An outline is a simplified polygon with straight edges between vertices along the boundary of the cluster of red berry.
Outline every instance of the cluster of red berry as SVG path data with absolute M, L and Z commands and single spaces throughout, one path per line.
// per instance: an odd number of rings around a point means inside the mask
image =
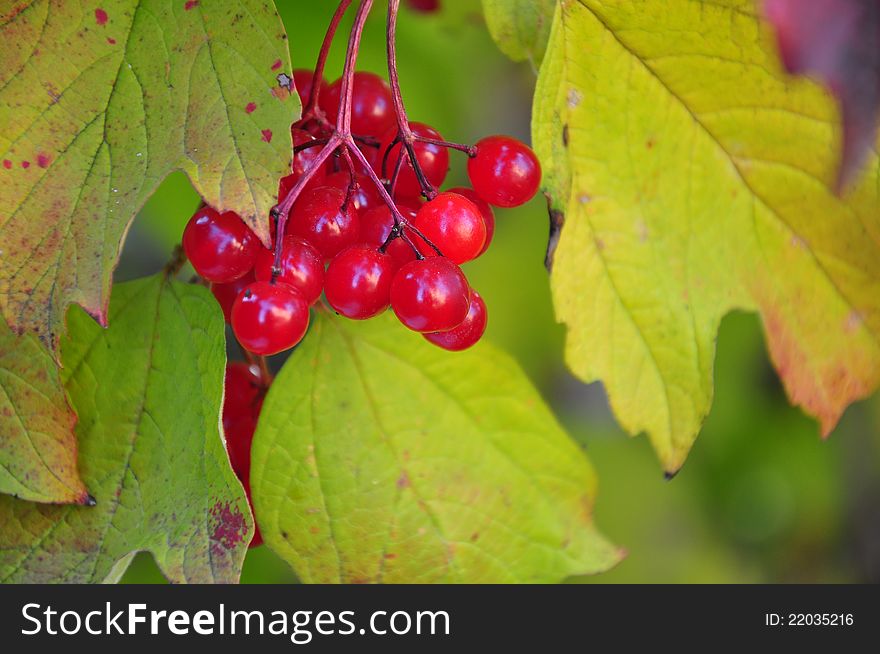
M 257 355 L 270 355 L 289 349 L 301 341 L 309 324 L 309 308 L 324 292 L 327 302 L 337 313 L 352 319 L 368 319 L 390 307 L 405 326 L 424 335 L 429 341 L 449 350 L 464 350 L 480 339 L 486 324 L 486 305 L 472 288 L 458 266 L 479 256 L 488 248 L 495 228 L 492 207 L 515 207 L 534 197 L 540 181 L 540 166 L 533 152 L 525 144 L 507 136 L 489 136 L 468 148 L 467 171 L 473 188 L 453 188 L 439 193 L 426 191 L 443 184 L 449 165 L 448 145 L 434 128 L 420 123 L 410 122 L 416 166 L 402 149 L 389 86 L 384 79 L 369 72 L 354 73 L 350 131 L 357 135 L 359 147 L 383 182 L 405 222 L 398 221 L 372 182 L 349 158 L 347 170 L 338 156 L 329 158 L 316 169 L 292 206 L 283 238 L 280 268 L 275 268 L 276 254 L 262 245 L 237 215 L 202 207 L 191 219 L 183 235 L 183 248 L 199 275 L 210 282 L 241 346 Z M 294 154 L 291 174 L 279 181 L 279 203 L 307 170 L 315 166 L 315 154 L 326 140 L 326 125 L 314 120 L 292 126 Z M 335 116 L 340 102 L 341 79 L 322 90 L 319 103 L 326 116 Z M 303 98 L 310 93 L 312 71 L 296 71 L 294 79 Z
M 540 182 L 540 166 L 533 152 L 525 144 L 506 136 L 488 136 L 472 146 L 449 143 L 432 127 L 412 121 L 408 141 L 403 139 L 389 83 L 371 72 L 352 73 L 349 132 L 361 158 L 340 147 L 330 156 L 323 150 L 337 127 L 327 117 L 340 115 L 343 79 L 327 85 L 309 70 L 297 70 L 292 77 L 308 113 L 290 128 L 294 147 L 291 173 L 279 181 L 279 207 L 290 207 L 283 233 L 278 239 L 278 210 L 273 211 L 272 236 L 281 253 L 265 248 L 237 214 L 202 207 L 192 216 L 183 234 L 183 249 L 198 274 L 209 283 L 238 342 L 246 352 L 261 356 L 276 354 L 297 345 L 308 329 L 310 309 L 322 296 L 339 315 L 358 320 L 373 317 L 391 308 L 401 322 L 434 344 L 451 351 L 467 349 L 480 339 L 488 323 L 485 302 L 471 287 L 459 266 L 484 254 L 493 238 L 495 223 L 492 207 L 515 207 L 534 197 Z M 250 447 L 264 394 L 271 380 L 265 367 L 231 362 L 227 368 L 223 420 L 231 464 L 249 495 Z M 467 171 L 473 188 L 459 187 L 437 192 L 449 169 L 449 148 L 468 154 Z M 311 89 L 316 76 L 321 89 Z M 285 200 L 296 186 L 299 194 Z M 261 543 L 258 531 L 252 545 Z

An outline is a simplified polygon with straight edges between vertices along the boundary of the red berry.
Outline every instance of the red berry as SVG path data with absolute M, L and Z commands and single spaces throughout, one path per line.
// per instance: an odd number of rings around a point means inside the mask
M 483 218 L 479 210 L 470 200 L 456 193 L 442 192 L 420 208 L 416 217 L 414 226 L 426 239 L 440 250 L 443 255 L 455 263 L 461 264 L 476 258 L 482 250 L 486 239 L 486 230 Z M 423 256 L 436 256 L 436 251 L 426 243 L 417 241 Z
M 486 238 L 482 249 L 477 257 L 481 256 L 488 248 L 494 235 L 495 227 L 495 220 L 494 213 L 490 205 L 486 201 L 479 197 L 473 189 L 466 187 L 456 187 L 447 190 L 449 192 L 461 195 L 471 201 L 479 210 L 484 222 L 486 229 Z
M 476 156 L 468 159 L 467 172 L 473 187 L 477 194 L 490 204 L 501 207 L 513 207 L 521 205 L 531 199 L 537 191 L 540 183 L 541 175 L 540 163 L 532 150 L 520 141 L 506 136 L 488 136 L 476 143 Z
M 251 448 L 253 436 L 256 426 L 256 419 L 248 416 L 227 422 L 224 419 L 224 433 L 226 441 L 226 446 L 232 469 L 239 479 L 245 478 L 249 475 L 251 456 Z
M 414 152 L 423 172 L 430 183 L 436 187 L 441 185 L 445 179 L 449 166 L 449 156 L 446 147 L 417 141 L 413 145 Z M 417 197 L 423 192 L 408 157 L 404 153 L 404 161 L 395 185 L 395 197 Z M 383 134 L 379 151 L 379 167 L 378 174 L 383 175 L 381 168 L 383 156 L 385 159 L 384 175 L 390 179 L 402 146 L 398 143 L 390 146 L 397 134 L 397 128 L 395 127 Z M 443 141 L 439 132 L 426 124 L 411 121 L 410 126 L 415 135 Z
M 301 237 L 314 246 L 326 260 L 332 258 L 343 249 L 358 242 L 360 229 L 358 212 L 351 202 L 343 212 L 342 207 L 346 194 L 338 188 L 321 186 L 304 192 L 294 205 L 288 220 L 287 233 Z
M 314 71 L 307 69 L 295 69 L 292 74 L 294 84 L 301 101 L 303 109 L 308 101 L 312 86 Z M 319 78 L 320 95 L 324 93 L 327 85 L 323 79 Z
M 387 240 L 394 225 L 394 219 L 390 209 L 384 204 L 364 213 L 361 217 L 361 241 L 374 249 L 380 248 Z M 392 259 L 393 267 L 395 271 L 405 264 L 416 259 L 416 254 L 412 247 L 402 238 L 398 237 L 391 241 L 385 251 Z M 417 210 L 398 202 L 397 208 L 410 223 L 414 222 Z
M 232 282 L 225 284 L 211 283 L 211 291 L 222 309 L 226 323 L 231 323 L 231 311 L 233 303 L 239 294 L 246 286 L 256 280 L 253 271 L 250 271 L 242 277 Z
M 407 328 L 420 332 L 437 332 L 450 330 L 462 323 L 468 314 L 470 302 L 470 290 L 467 280 L 458 266 L 444 257 L 433 257 L 407 263 L 396 274 L 391 285 L 391 306 L 397 316 Z
M 232 326 L 234 334 L 243 347 L 251 352 L 262 355 L 271 355 L 288 349 L 299 343 L 305 334 L 309 323 L 309 305 L 298 291 L 287 284 L 257 281 L 244 289 L 234 303 L 232 311 Z
M 351 130 L 354 135 L 381 135 L 395 123 L 395 117 L 390 86 L 383 78 L 370 72 L 358 71 L 353 74 L 353 84 Z M 341 78 L 331 84 L 320 96 L 319 103 L 331 122 L 335 122 L 339 108 L 342 82 Z
M 227 426 L 240 419 L 247 418 L 254 420 L 258 417 L 261 406 L 264 386 L 258 369 L 243 362 L 237 361 L 227 363 L 224 382 L 223 424 Z
M 282 243 L 281 272 L 276 281 L 290 285 L 298 291 L 310 306 L 319 299 L 323 288 L 324 276 L 324 265 L 322 257 L 315 248 L 301 238 L 294 236 L 283 236 Z M 260 281 L 271 281 L 275 256 L 272 250 L 262 248 L 257 256 L 254 270 L 256 279 Z
M 364 175 L 355 173 L 355 180 L 358 186 L 352 193 L 351 200 L 358 211 L 363 212 L 382 203 L 381 197 L 372 181 Z M 330 174 L 316 181 L 310 180 L 306 187 L 307 189 L 316 188 L 320 186 L 330 186 L 347 193 L 351 179 L 348 170 L 341 170 Z
M 363 244 L 352 246 L 341 252 L 332 260 L 327 270 L 325 286 L 325 293 L 328 302 L 338 313 L 346 317 L 359 320 L 373 317 L 387 309 L 390 303 L 390 289 L 395 270 L 390 256 Z
M 233 212 L 220 213 L 209 207 L 201 207 L 191 218 L 186 226 L 183 236 L 183 247 L 186 255 L 199 275 L 210 282 L 229 283 L 241 277 L 252 269 L 259 244 L 258 240 L 248 226 Z
M 485 331 L 487 320 L 487 310 L 484 302 L 478 293 L 472 292 L 471 304 L 466 318 L 461 324 L 451 330 L 444 332 L 427 333 L 423 335 L 428 341 L 444 349 L 452 351 L 460 351 L 470 347 L 479 341 Z

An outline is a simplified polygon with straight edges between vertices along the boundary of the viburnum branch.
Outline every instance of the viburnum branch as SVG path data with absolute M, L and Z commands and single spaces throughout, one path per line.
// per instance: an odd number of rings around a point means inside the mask
M 294 155 L 304 150 L 326 144 L 330 140 L 327 138 L 319 138 L 294 146 Z
M 401 142 L 416 176 L 422 189 L 423 195 L 429 200 L 434 198 L 437 192 L 424 173 L 413 149 L 413 144 L 416 138 L 410 126 L 402 98 L 397 67 L 396 50 L 396 29 L 400 0 L 389 0 L 386 27 L 386 38 L 387 60 L 392 99 L 398 126 L 398 137 Z
M 347 187 L 346 194 L 342 206 L 342 211 L 345 212 L 351 202 L 353 193 L 358 189 L 358 183 L 356 179 L 356 175 L 353 162 L 349 151 L 347 147 L 342 147 L 342 157 L 345 162 L 347 170 L 349 174 L 349 183 Z
M 332 18 L 324 37 L 312 78 L 312 83 L 307 101 L 302 113 L 303 123 L 309 119 L 315 119 L 324 127 L 332 130 L 333 126 L 326 119 L 318 104 L 321 82 L 323 78 L 323 73 L 330 48 L 341 20 L 353 0 L 341 0 Z
M 470 157 L 476 156 L 476 146 L 452 142 L 422 136 L 417 134 L 413 134 L 414 140 L 420 142 L 434 145 L 463 152 Z

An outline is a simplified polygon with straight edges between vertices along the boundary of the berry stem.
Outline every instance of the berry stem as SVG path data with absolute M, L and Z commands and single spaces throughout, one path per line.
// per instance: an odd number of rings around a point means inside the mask
M 397 66 L 396 47 L 396 29 L 400 0 L 389 0 L 388 7 L 386 30 L 386 43 L 389 78 L 393 104 L 397 120 L 398 130 L 398 138 L 406 152 L 426 199 L 431 200 L 436 196 L 437 192 L 424 174 L 413 149 L 413 143 L 416 139 L 410 127 L 401 93 Z
M 456 143 L 422 136 L 414 134 L 414 139 L 417 141 L 463 152 L 467 154 L 470 158 L 476 156 L 476 147 L 472 145 Z
M 329 51 L 339 25 L 352 0 L 340 0 L 339 4 L 326 31 L 315 67 L 312 79 L 312 84 L 307 102 L 302 114 L 303 121 L 309 118 L 314 118 L 325 127 L 331 127 L 318 106 L 320 86 Z

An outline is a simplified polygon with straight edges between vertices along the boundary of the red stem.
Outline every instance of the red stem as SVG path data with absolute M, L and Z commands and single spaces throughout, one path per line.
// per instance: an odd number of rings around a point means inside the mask
M 326 126 L 329 125 L 322 113 L 316 114 L 321 83 L 328 54 L 339 25 L 352 0 L 341 0 L 332 18 L 324 37 L 312 78 L 312 84 L 306 106 L 303 110 L 302 115 L 303 120 L 313 117 Z

